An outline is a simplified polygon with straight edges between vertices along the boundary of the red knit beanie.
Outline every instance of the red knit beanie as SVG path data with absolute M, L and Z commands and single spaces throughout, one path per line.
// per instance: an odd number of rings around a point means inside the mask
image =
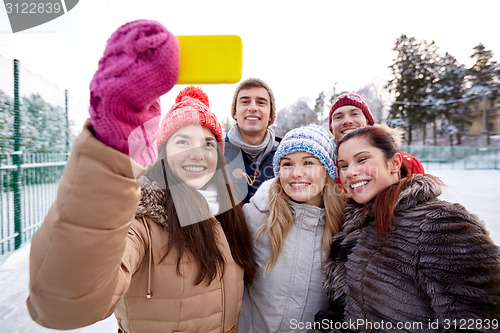
M 330 132 L 334 133 L 331 126 L 333 112 L 340 107 L 344 106 L 349 105 L 359 108 L 363 113 L 367 119 L 369 125 L 374 125 L 375 122 L 373 116 L 365 99 L 359 95 L 354 93 L 346 93 L 337 97 L 334 101 L 331 108 L 329 115 L 329 122 Z
M 209 101 L 207 96 L 199 87 L 189 86 L 181 91 L 176 98 L 175 103 L 165 116 L 160 125 L 160 134 L 157 140 L 157 149 L 159 150 L 172 134 L 181 128 L 189 125 L 198 124 L 211 130 L 221 147 L 222 151 L 224 150 L 224 139 L 221 126 L 216 117 L 209 109 Z

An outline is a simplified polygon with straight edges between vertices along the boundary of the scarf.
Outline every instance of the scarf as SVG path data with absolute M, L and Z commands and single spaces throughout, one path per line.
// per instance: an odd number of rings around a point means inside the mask
M 219 210 L 219 205 L 217 193 L 215 184 L 209 184 L 206 188 L 205 190 L 198 190 L 199 193 L 205 198 L 208 205 L 210 211 L 212 215 L 216 216 Z
M 231 143 L 245 152 L 249 157 L 254 164 L 257 171 L 261 163 L 267 154 L 270 153 L 274 145 L 275 139 L 275 134 L 273 129 L 267 128 L 266 134 L 263 142 L 259 145 L 251 145 L 247 144 L 241 136 L 238 126 L 235 123 L 229 130 L 227 134 L 228 138 Z

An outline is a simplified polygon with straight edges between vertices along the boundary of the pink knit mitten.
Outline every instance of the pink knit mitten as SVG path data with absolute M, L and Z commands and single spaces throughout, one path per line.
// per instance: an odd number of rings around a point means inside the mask
M 158 22 L 145 20 L 137 20 L 126 24 L 118 28 L 112 35 L 108 41 L 103 56 L 99 62 L 98 68 L 90 84 L 90 114 L 97 139 L 109 146 L 129 155 L 129 144 L 133 145 L 134 154 L 133 158 L 143 165 L 150 164 L 151 159 L 136 152 L 142 149 L 156 153 L 155 149 L 151 149 L 158 134 L 157 126 L 160 120 L 161 111 L 159 103 L 159 97 L 169 91 L 177 83 L 179 68 L 179 46 L 177 38 Z M 141 126 L 143 135 L 138 142 L 134 142 L 132 132 Z

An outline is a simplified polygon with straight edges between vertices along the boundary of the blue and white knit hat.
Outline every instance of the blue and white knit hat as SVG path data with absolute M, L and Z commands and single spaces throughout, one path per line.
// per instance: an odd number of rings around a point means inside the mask
M 299 151 L 303 151 L 311 154 L 318 158 L 321 163 L 322 163 L 334 182 L 336 179 L 335 150 L 333 144 L 329 139 L 328 132 L 323 128 L 317 125 L 308 125 L 308 126 L 297 128 L 289 131 L 282 140 L 273 158 L 273 167 L 274 175 L 278 177 L 279 168 L 281 160 L 284 156 Z

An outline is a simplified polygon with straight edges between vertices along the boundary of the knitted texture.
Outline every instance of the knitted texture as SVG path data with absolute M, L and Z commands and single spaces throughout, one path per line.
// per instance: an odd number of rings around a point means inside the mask
M 332 126 L 331 128 L 332 118 L 333 112 L 340 107 L 348 105 L 356 107 L 360 109 L 363 113 L 367 119 L 369 125 L 373 125 L 375 122 L 372 114 L 370 110 L 367 102 L 364 98 L 357 94 L 353 93 L 347 93 L 339 96 L 335 99 L 332 105 L 329 115 L 329 122 L 330 130 L 333 134 Z
M 161 112 L 159 102 L 159 97 L 169 91 L 177 83 L 179 68 L 179 44 L 177 38 L 158 22 L 145 20 L 137 20 L 126 24 L 118 28 L 112 35 L 108 41 L 103 55 L 99 62 L 98 68 L 90 84 L 90 114 L 95 134 L 100 141 L 128 155 L 129 151 L 129 145 L 134 145 L 134 158 L 146 160 L 137 161 L 144 165 L 149 164 L 152 157 L 148 156 L 151 150 L 156 153 L 154 149 L 150 149 L 158 133 L 158 126 Z M 142 126 L 141 135 L 135 135 L 133 140 L 128 139 L 133 130 Z M 147 130 L 143 125 L 148 122 Z
M 292 153 L 300 151 L 306 152 L 311 154 L 318 158 L 321 163 L 322 163 L 334 182 L 337 178 L 334 151 L 335 151 L 334 147 L 329 139 L 327 131 L 318 125 L 311 125 L 303 127 L 297 128 L 290 131 L 283 138 L 273 158 L 273 167 L 274 175 L 278 177 L 280 163 L 281 159 L 285 156 Z
M 257 87 L 262 87 L 266 89 L 270 96 L 270 104 L 271 108 L 270 115 L 270 124 L 272 124 L 276 118 L 276 107 L 275 100 L 273 92 L 269 86 L 263 81 L 257 78 L 251 78 L 244 81 L 242 81 L 236 89 L 233 98 L 231 109 L 231 114 L 233 118 L 236 113 L 236 109 L 237 99 L 239 92 L 243 89 L 249 89 Z
M 189 125 L 193 125 L 197 124 L 207 128 L 213 133 L 220 145 L 223 152 L 224 149 L 224 139 L 221 126 L 216 117 L 209 109 L 209 103 L 207 95 L 201 89 L 197 87 L 190 86 L 181 91 L 177 97 L 176 102 L 162 120 L 160 127 L 160 134 L 157 141 L 157 149 L 159 150 L 172 134 L 181 128 Z

